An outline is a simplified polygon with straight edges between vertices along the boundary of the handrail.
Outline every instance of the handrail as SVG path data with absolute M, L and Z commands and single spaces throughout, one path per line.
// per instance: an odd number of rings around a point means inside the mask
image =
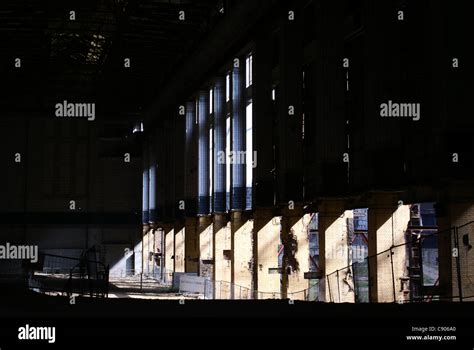
M 456 229 L 463 228 L 474 223 L 474 219 L 473 221 L 470 221 L 462 225 L 456 227 L 458 228 Z
M 261 291 L 253 289 L 243 286 L 230 282 L 221 280 L 217 281 L 214 281 L 208 280 L 204 283 L 219 284 L 227 284 L 235 288 L 242 288 L 246 290 L 251 294 L 249 295 L 257 295 L 262 294 L 260 295 L 269 294 L 274 295 L 279 294 L 281 297 L 282 293 L 281 291 L 275 292 Z M 287 295 L 292 295 L 300 293 L 306 293 L 309 291 L 314 289 L 318 285 L 314 285 L 307 288 L 298 291 L 292 292 L 287 293 Z
M 393 245 L 387 249 L 384 250 L 372 255 L 365 257 L 364 260 L 374 258 L 378 256 L 386 253 L 389 252 L 394 249 L 397 248 L 421 241 L 423 239 L 428 238 L 426 237 L 436 236 L 442 233 L 446 233 L 451 231 L 454 228 L 452 228 L 441 231 L 437 231 L 437 232 L 418 237 L 415 241 L 402 243 L 401 244 Z M 333 271 L 332 272 L 325 275 L 327 277 L 332 275 L 340 271 L 353 267 L 353 263 L 348 265 L 340 268 Z
M 86 258 L 81 258 L 78 264 L 71 268 L 69 277 L 67 282 L 65 286 L 70 288 L 66 292 L 69 297 L 72 292 L 72 285 L 73 273 L 76 268 L 81 268 L 80 272 L 80 276 L 81 282 L 83 279 L 83 273 L 82 268 L 85 267 L 87 278 L 89 282 L 89 294 L 91 297 L 94 295 L 93 288 L 91 282 L 91 276 L 88 264 L 91 263 L 96 263 L 103 266 L 104 270 L 103 271 L 103 279 L 108 283 L 109 272 L 108 268 L 103 263 L 91 260 L 87 260 Z M 104 288 L 103 295 L 108 294 L 108 288 Z M 95 280 L 99 281 L 99 270 L 96 274 L 97 279 Z
M 88 282 L 88 293 L 91 297 L 95 294 L 98 295 L 107 296 L 108 292 L 109 267 L 100 261 L 96 260 L 87 259 L 87 251 L 80 256 L 82 257 L 75 257 L 63 256 L 55 254 L 43 253 L 39 254 L 43 261 L 43 264 L 46 258 L 51 258 L 78 262 L 71 267 L 62 266 L 61 269 L 68 269 L 69 271 L 66 283 L 63 288 L 58 290 L 69 297 L 72 294 L 74 275 L 77 274 L 77 269 L 79 269 L 79 281 L 85 281 L 86 275 Z M 101 282 L 105 282 L 105 285 L 98 287 L 92 282 L 94 281 Z M 81 283 L 81 290 L 80 294 L 85 294 L 84 285 Z M 90 266 L 94 264 L 97 266 L 91 270 Z M 95 276 L 90 275 L 95 272 Z M 53 259 L 53 263 L 57 261 Z
M 454 230 L 465 227 L 469 225 L 474 224 L 474 220 L 461 225 L 450 227 L 446 229 L 439 231 L 438 230 L 434 232 L 419 236 L 410 241 L 397 244 L 395 244 L 384 250 L 368 256 L 362 260 L 337 269 L 324 275 L 324 279 L 328 279 L 341 271 L 354 269 L 355 264 L 365 262 L 369 263 L 371 259 L 377 258 L 378 256 L 392 252 L 396 249 L 402 247 L 412 244 L 416 244 L 421 242 L 426 238 L 439 236 L 444 234 L 448 234 Z M 264 295 L 262 294 L 282 295 L 282 291 L 276 292 L 265 292 L 256 290 L 226 281 L 209 281 L 205 283 L 210 283 L 215 285 L 219 284 L 228 284 L 232 288 L 242 288 L 251 293 L 250 295 Z M 288 292 L 286 296 L 293 296 L 299 293 L 304 293 L 307 297 L 307 292 L 315 289 L 319 285 L 314 285 L 299 291 L 292 292 Z M 434 230 L 434 227 L 425 228 L 421 227 L 420 229 L 424 229 L 427 231 Z M 448 299 L 457 298 L 453 296 Z

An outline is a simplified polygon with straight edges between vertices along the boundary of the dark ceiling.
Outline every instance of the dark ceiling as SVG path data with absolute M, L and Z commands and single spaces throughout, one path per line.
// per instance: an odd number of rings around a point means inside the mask
M 107 118 L 119 119 L 139 118 L 146 107 L 157 96 L 180 62 L 190 55 L 223 14 L 222 1 L 216 0 L 140 0 L 136 1 L 114 0 L 47 1 L 43 0 L 2 0 L 0 4 L 0 68 L 2 91 L 0 99 L 0 109 L 1 113 L 42 112 L 52 111 L 55 104 L 65 99 L 71 102 L 95 102 L 98 113 Z M 15 68 L 15 58 L 21 58 L 21 68 Z M 130 58 L 131 68 L 124 67 L 125 58 Z M 180 10 L 185 12 L 185 21 L 179 21 Z M 75 20 L 70 20 L 70 11 L 75 11 Z

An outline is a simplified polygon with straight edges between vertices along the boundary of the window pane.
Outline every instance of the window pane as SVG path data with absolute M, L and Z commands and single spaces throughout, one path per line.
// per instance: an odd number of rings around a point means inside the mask
M 209 91 L 209 113 L 212 114 L 213 112 L 213 91 L 212 87 Z
M 229 115 L 226 119 L 226 147 L 225 151 L 226 177 L 226 202 L 227 210 L 231 209 L 230 208 L 230 196 L 231 180 L 230 182 L 231 176 L 231 166 L 229 161 L 230 149 L 230 141 L 231 137 L 230 133 L 231 125 L 230 117 Z
M 253 125 L 252 102 L 246 107 L 246 209 L 252 209 L 252 195 L 253 173 L 253 161 L 257 161 L 257 159 L 253 159 Z
M 214 128 L 210 127 L 209 132 L 209 193 L 211 198 L 212 198 L 213 188 L 213 129 Z M 210 201 L 210 212 L 212 212 L 212 205 L 213 201 L 211 199 Z
M 252 60 L 253 62 L 252 55 L 251 55 L 247 57 L 246 62 L 246 87 L 248 87 L 252 85 L 252 79 L 253 71 L 252 64 L 253 66 Z

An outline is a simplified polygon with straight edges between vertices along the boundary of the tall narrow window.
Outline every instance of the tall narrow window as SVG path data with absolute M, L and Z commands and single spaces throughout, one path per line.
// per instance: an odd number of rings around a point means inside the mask
M 213 87 L 211 86 L 209 93 L 209 196 L 211 197 L 209 203 L 210 205 L 209 212 L 213 213 L 213 199 L 212 201 L 214 182 L 214 170 L 213 172 L 214 164 L 214 159 L 213 155 L 214 149 L 214 131 L 213 133 L 214 125 L 214 120 L 213 115 L 214 111 L 214 100 Z
M 253 173 L 253 162 L 258 160 L 253 158 L 253 116 L 252 109 L 253 105 L 251 101 L 246 108 L 246 158 L 246 208 L 251 210 L 252 206 L 252 195 Z
M 231 180 L 231 166 L 229 158 L 230 154 L 231 142 L 231 120 L 230 115 L 227 115 L 226 122 L 226 139 L 225 154 L 226 160 L 225 158 L 226 170 L 226 205 L 228 211 L 230 208 L 230 202 Z
M 229 102 L 230 100 L 230 74 L 227 74 L 226 77 L 226 102 Z
M 213 90 L 212 87 L 209 91 L 209 113 L 212 114 L 213 114 L 213 108 L 214 104 L 213 97 Z
M 198 112 L 199 114 L 199 101 L 200 100 L 196 99 L 195 106 L 195 124 L 198 125 L 199 123 L 198 121 L 199 117 Z
M 209 129 L 209 179 L 209 194 L 212 199 L 213 189 L 213 174 L 214 176 L 213 167 L 213 149 L 214 145 L 213 141 L 213 127 L 211 122 L 211 125 Z M 213 202 L 214 201 L 210 200 L 210 207 L 209 209 L 212 214 L 213 208 Z
M 252 55 L 249 55 L 246 60 L 246 86 L 247 88 L 252 85 L 253 67 L 253 60 Z
M 143 122 L 139 122 L 135 124 L 133 128 L 133 134 L 137 133 L 141 133 L 144 132 L 144 127 Z
M 366 208 L 353 209 L 352 231 L 353 233 L 350 243 L 350 251 L 354 275 L 353 277 L 354 289 L 356 302 L 369 302 L 369 289 L 368 285 L 369 271 L 368 258 L 367 260 L 368 252 L 368 209 Z

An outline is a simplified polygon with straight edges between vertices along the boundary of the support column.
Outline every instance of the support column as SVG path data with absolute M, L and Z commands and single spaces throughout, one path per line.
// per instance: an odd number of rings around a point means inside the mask
M 253 171 L 253 176 L 255 185 L 254 190 L 254 198 L 255 208 L 262 207 L 269 208 L 274 205 L 274 195 L 275 191 L 274 174 L 275 165 L 274 152 L 274 126 L 275 112 L 272 99 L 272 68 L 269 62 L 272 62 L 272 54 L 271 42 L 269 33 L 260 33 L 261 37 L 257 39 L 256 46 L 253 56 L 254 69 L 253 72 L 253 83 L 252 88 L 254 97 L 253 101 L 253 142 L 254 148 L 257 154 L 257 161 L 256 166 Z
M 406 268 L 408 259 L 407 251 L 405 246 L 394 248 L 390 251 L 391 247 L 405 243 L 406 239 L 405 235 L 408 224 L 410 220 L 410 210 L 408 205 L 399 205 L 397 194 L 387 193 L 373 193 L 370 201 L 368 212 L 368 237 L 369 243 L 368 252 L 369 258 L 368 262 L 369 266 L 369 293 L 371 302 L 396 302 L 403 298 L 401 282 L 401 278 L 407 276 L 408 272 Z
M 152 138 L 149 143 L 149 163 L 148 167 L 149 173 L 148 177 L 149 181 L 149 187 L 148 185 L 149 193 L 149 208 L 148 219 L 150 223 L 156 223 L 157 219 L 157 209 L 156 205 L 157 191 L 156 193 L 157 185 L 157 178 L 156 174 L 157 168 L 157 164 L 155 144 L 155 138 Z
M 143 142 L 142 151 L 142 162 L 143 166 L 142 185 L 142 224 L 141 247 L 142 261 L 140 273 L 147 273 L 148 265 L 148 261 L 147 252 L 148 248 L 146 244 L 147 238 L 147 234 L 150 229 L 149 222 L 149 160 L 148 155 L 149 151 L 146 138 Z
M 438 208 L 443 207 L 444 212 L 440 213 L 437 212 L 439 233 L 438 240 L 439 253 L 438 257 L 439 265 L 439 278 L 440 294 L 442 298 L 453 298 L 447 300 L 459 301 L 461 295 L 464 301 L 471 301 L 474 294 L 473 274 L 470 269 L 474 264 L 474 253 L 472 248 L 474 240 L 474 203 L 471 199 L 465 199 L 462 201 L 451 201 L 438 206 Z M 458 257 L 454 256 L 453 251 L 454 247 L 458 249 Z M 458 227 L 456 233 L 453 227 Z
M 278 251 L 280 240 L 280 221 L 273 217 L 273 213 L 271 209 L 256 209 L 254 213 L 254 230 L 256 234 L 256 254 L 254 258 L 256 262 L 256 274 L 255 289 L 259 292 L 256 298 L 261 299 L 267 299 L 279 297 L 281 289 L 280 284 L 280 275 L 278 271 Z
M 150 224 L 149 229 L 144 236 L 143 241 L 143 258 L 144 270 L 143 272 L 145 276 L 153 276 L 157 273 L 159 268 L 156 253 L 160 253 L 159 238 L 159 231 L 157 229 L 155 224 Z
M 198 147 L 197 143 L 198 129 L 197 131 L 196 103 L 194 100 L 186 103 L 186 123 L 185 146 L 185 170 L 184 183 L 185 189 L 184 193 L 185 199 L 185 252 L 186 256 L 185 263 L 185 273 L 199 273 L 199 257 L 200 253 L 199 238 L 197 227 L 197 219 L 195 215 L 197 214 L 198 176 L 198 155 L 197 151 Z
M 168 151 L 173 148 L 173 128 L 171 122 L 165 122 L 162 130 L 161 141 L 162 146 L 161 151 L 163 155 L 162 161 L 158 169 L 161 173 L 161 175 L 164 175 L 158 185 L 163 189 L 164 200 L 163 221 L 170 223 L 174 222 L 175 208 L 175 184 L 176 178 L 174 174 L 174 165 L 176 153 Z
M 209 215 L 210 210 L 209 165 L 210 160 L 209 147 L 209 103 L 207 90 L 199 92 L 199 99 L 198 120 L 199 124 L 198 145 L 198 216 L 198 230 L 200 254 L 199 267 L 199 276 L 213 278 L 214 272 L 213 240 L 212 219 Z
M 148 223 L 144 224 L 142 234 L 142 250 L 141 248 L 142 256 L 142 268 L 141 273 L 147 275 L 149 270 L 149 258 L 148 253 L 149 255 L 148 239 L 148 235 L 151 229 Z
M 185 185 L 185 168 L 186 122 L 186 118 L 176 113 L 173 120 L 173 140 L 171 141 L 174 149 L 173 155 L 174 183 L 173 206 L 173 210 L 174 230 L 175 234 L 174 241 L 174 250 L 175 254 L 174 265 L 174 272 L 185 272 L 185 267 L 186 253 L 185 246 L 186 236 L 185 213 L 185 203 L 184 199 Z
M 213 227 L 214 235 L 214 255 L 215 259 L 214 270 L 214 278 L 216 282 L 215 289 L 215 295 L 216 299 L 230 299 L 231 295 L 231 290 L 230 285 L 232 277 L 231 254 L 232 245 L 231 224 L 228 218 L 227 214 L 215 214 Z M 227 282 L 225 283 L 219 283 L 221 282 Z
M 271 33 L 265 32 L 260 32 L 256 42 L 253 54 L 253 83 L 252 87 L 253 101 L 253 143 L 257 156 L 257 166 L 253 169 L 254 187 L 254 202 L 253 225 L 254 237 L 253 248 L 254 298 L 263 299 L 280 297 L 280 275 L 278 271 L 278 251 L 280 240 L 280 225 L 279 220 L 273 220 L 273 212 L 272 207 L 275 203 L 275 178 L 274 129 L 275 111 L 272 98 L 272 67 L 269 63 L 272 59 Z
M 147 252 L 146 250 L 147 268 L 147 274 L 154 275 L 158 272 L 155 257 L 157 250 L 156 244 L 157 228 L 157 173 L 156 140 L 158 137 L 157 132 L 151 132 L 148 144 L 148 178 L 149 182 L 148 191 L 149 191 L 148 198 L 149 202 L 148 211 L 148 217 L 150 229 L 147 234 L 146 240 Z
M 337 275 L 337 271 L 347 265 L 347 256 L 345 256 L 347 250 L 347 233 L 343 231 L 346 224 L 346 212 L 344 209 L 344 201 L 336 199 L 325 199 L 319 207 L 318 219 L 319 247 L 319 266 L 321 279 L 319 285 L 319 300 L 329 302 L 339 302 L 340 286 L 338 291 L 337 285 L 341 282 Z
M 304 278 L 304 274 L 309 271 L 309 260 L 310 256 L 309 247 L 309 226 L 311 218 L 311 214 L 303 214 L 303 209 L 301 205 L 296 212 L 296 210 L 292 211 L 296 221 L 292 228 L 292 234 L 296 242 L 296 251 L 294 255 L 295 260 L 298 262 L 298 270 L 291 273 L 288 277 L 288 293 L 290 293 L 293 300 L 306 300 L 309 286 L 309 280 Z
M 233 296 L 237 299 L 249 299 L 253 297 L 253 290 L 254 286 L 253 275 L 253 270 L 254 260 L 253 253 L 254 251 L 253 222 L 245 212 L 236 211 L 231 213 L 232 250 L 232 280 L 234 287 Z
M 317 194 L 333 195 L 345 192 L 347 179 L 347 164 L 342 162 L 342 154 L 346 151 L 347 139 L 345 132 L 348 120 L 344 114 L 344 96 L 346 79 L 341 64 L 343 56 L 344 30 L 340 24 L 345 20 L 338 2 L 315 2 L 316 19 L 314 24 L 316 48 L 315 53 L 315 60 L 318 64 L 314 68 L 314 77 L 310 79 L 308 88 L 313 88 L 312 96 L 325 96 L 317 100 L 313 115 L 305 115 L 305 133 L 318 141 L 311 150 L 306 149 L 305 159 L 311 158 L 309 164 L 304 163 L 308 170 L 305 182 L 310 193 Z M 329 145 L 331 147 L 316 147 L 315 145 Z M 305 142 L 310 141 L 305 138 Z
M 304 299 L 304 292 L 300 293 L 296 293 L 308 288 L 309 286 L 308 280 L 304 280 L 304 272 L 309 271 L 309 243 L 303 222 L 303 209 L 302 205 L 295 205 L 290 208 L 285 208 L 282 213 L 282 226 L 281 239 L 284 249 L 281 275 L 282 277 L 282 283 L 281 288 L 282 298 L 288 298 L 301 300 Z
M 134 258 L 134 274 L 137 275 L 143 272 L 143 229 L 142 227 L 142 232 L 139 233 L 140 238 L 139 236 L 138 242 L 136 241 L 135 240 L 133 250 Z
M 282 17 L 280 36 L 280 82 L 277 93 L 278 117 L 278 137 L 279 141 L 277 147 L 279 155 L 279 160 L 277 172 L 278 192 L 278 202 L 287 204 L 289 200 L 295 202 L 303 200 L 303 185 L 302 138 L 303 116 L 302 94 L 303 86 L 303 48 L 301 31 L 303 14 L 295 9 L 296 15 L 293 21 L 289 20 L 287 16 Z
M 165 266 L 164 268 L 165 260 L 165 256 L 164 252 L 165 248 L 165 239 L 164 230 L 161 228 L 156 228 L 154 231 L 154 256 L 151 260 L 154 266 L 153 272 L 155 276 L 164 276 Z
M 203 277 L 207 277 L 213 279 L 214 275 L 214 271 L 213 240 L 214 240 L 213 235 L 212 219 L 211 216 L 198 216 L 198 222 L 197 233 L 199 240 L 199 276 Z
M 456 265 L 457 262 L 453 255 L 452 249 L 455 247 L 453 221 L 451 213 L 452 211 L 452 205 L 444 203 L 437 203 L 436 208 L 436 212 L 438 228 L 438 237 L 437 241 L 438 247 L 438 258 L 439 280 L 439 293 L 442 300 L 450 300 L 454 296 L 458 296 L 457 280 Z
M 143 184 L 142 191 L 142 222 L 144 226 L 148 225 L 149 221 L 149 156 L 149 152 L 148 143 L 146 139 L 143 141 L 142 154 L 143 167 L 142 186 Z
M 197 219 L 196 217 L 185 217 L 185 231 L 186 233 L 184 245 L 185 245 L 185 273 L 199 273 L 199 242 L 197 234 L 197 227 L 196 223 Z
M 174 230 L 174 272 L 185 272 L 185 228 L 184 221 L 179 221 L 175 223 Z
M 164 269 L 164 275 L 163 280 L 166 282 L 172 282 L 172 275 L 174 271 L 174 258 L 175 254 L 174 249 L 174 229 L 173 225 L 169 224 L 164 224 L 163 227 L 164 235 L 165 239 L 164 243 L 165 247 L 164 256 L 165 260 Z

